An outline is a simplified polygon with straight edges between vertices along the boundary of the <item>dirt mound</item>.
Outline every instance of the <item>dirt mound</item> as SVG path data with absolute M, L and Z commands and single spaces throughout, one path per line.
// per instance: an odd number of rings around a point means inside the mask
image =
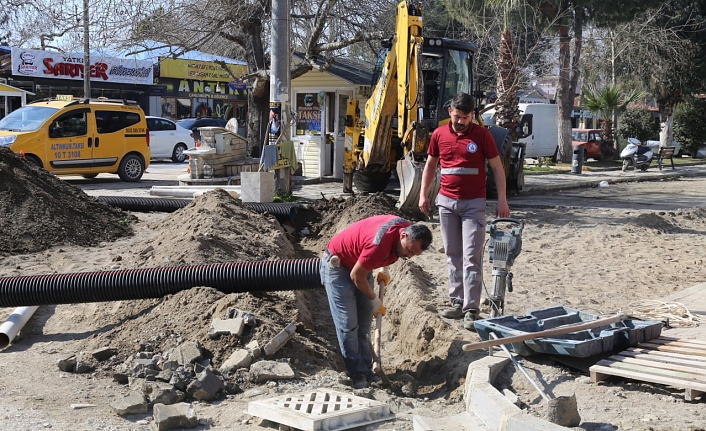
M 152 226 L 157 235 L 144 242 L 136 261 L 137 266 L 169 266 L 189 264 L 219 263 L 241 261 L 259 261 L 295 258 L 294 249 L 283 228 L 274 216 L 257 213 L 220 188 L 201 195 L 185 207 L 175 212 Z
M 318 200 L 315 209 L 321 215 L 321 219 L 312 225 L 312 236 L 303 241 L 306 247 L 310 249 L 321 251 L 333 236 L 351 224 L 368 217 L 385 214 L 392 214 L 404 217 L 406 216 L 395 207 L 395 199 L 382 193 L 356 196 L 345 199 Z
M 93 246 L 105 241 L 109 241 L 132 234 L 132 229 L 128 222 L 131 218 L 125 213 L 86 195 L 82 190 L 27 162 L 7 148 L 0 148 L 0 216 L 3 220 L 1 230 L 0 255 L 38 252 L 57 245 L 68 245 Z

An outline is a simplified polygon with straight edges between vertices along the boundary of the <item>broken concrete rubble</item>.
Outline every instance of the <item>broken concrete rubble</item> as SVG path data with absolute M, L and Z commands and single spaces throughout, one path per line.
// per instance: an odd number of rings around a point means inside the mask
M 271 356 L 275 353 L 287 343 L 295 335 L 297 326 L 296 323 L 291 323 L 286 327 L 264 346 L 264 352 L 266 356 Z
M 236 349 L 231 355 L 221 366 L 219 370 L 222 374 L 231 374 L 236 370 L 240 368 L 245 368 L 249 367 L 253 360 L 251 352 L 245 349 Z
M 271 380 L 286 380 L 295 378 L 295 373 L 289 364 L 279 362 L 262 360 L 251 365 L 249 374 L 250 376 L 250 381 L 254 383 L 259 383 Z
M 198 419 L 192 405 L 187 403 L 182 403 L 173 405 L 155 404 L 153 414 L 155 426 L 158 431 L 164 431 L 179 428 L 194 428 L 198 426 Z
M 148 411 L 148 404 L 142 392 L 136 391 L 130 391 L 128 394 L 112 403 L 110 405 L 118 415 L 122 416 L 134 414 L 145 413 Z
M 221 394 L 225 387 L 224 383 L 214 372 L 207 368 L 200 373 L 195 380 L 190 383 L 187 388 L 187 393 L 194 398 L 201 401 L 213 401 Z

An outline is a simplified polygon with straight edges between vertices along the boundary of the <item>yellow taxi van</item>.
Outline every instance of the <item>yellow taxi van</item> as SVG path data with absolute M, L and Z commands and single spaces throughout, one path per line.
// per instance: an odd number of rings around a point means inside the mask
M 133 101 L 100 98 L 96 99 L 81 99 L 69 95 L 32 102 L 12 112 L 0 120 L 0 146 L 8 147 L 15 153 L 22 154 L 29 161 L 56 175 L 80 175 L 91 179 L 101 173 L 118 174 L 123 181 L 132 182 L 140 180 L 150 161 L 149 135 L 143 110 Z

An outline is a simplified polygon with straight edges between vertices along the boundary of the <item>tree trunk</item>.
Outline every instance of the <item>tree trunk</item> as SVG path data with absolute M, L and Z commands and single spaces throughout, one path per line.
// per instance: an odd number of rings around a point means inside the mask
M 662 112 L 662 107 L 660 107 L 660 124 L 661 128 L 660 133 L 660 146 L 673 146 L 673 132 L 674 108 L 670 109 L 664 106 L 664 112 Z
M 504 128 L 508 129 L 513 142 L 517 142 L 519 138 L 518 129 L 519 129 L 518 88 L 518 77 L 515 46 L 513 36 L 509 29 L 505 29 L 501 37 L 498 65 L 497 85 L 498 91 L 497 106 L 496 110 L 497 114 L 497 125 Z
M 602 142 L 601 143 L 601 158 L 604 160 L 608 160 L 612 159 L 615 152 L 613 145 L 612 130 L 612 120 L 608 119 L 604 119 L 602 126 L 601 133 Z
M 566 18 L 560 18 L 559 31 L 559 60 L 560 68 L 556 94 L 559 114 L 559 128 L 558 132 L 559 146 L 559 153 L 558 158 L 565 163 L 571 162 L 572 155 L 571 134 L 571 121 L 577 84 L 580 74 L 578 66 L 582 43 L 582 27 L 583 11 L 579 7 L 574 13 L 574 51 L 572 56 L 570 44 L 572 38 L 569 32 L 569 26 Z

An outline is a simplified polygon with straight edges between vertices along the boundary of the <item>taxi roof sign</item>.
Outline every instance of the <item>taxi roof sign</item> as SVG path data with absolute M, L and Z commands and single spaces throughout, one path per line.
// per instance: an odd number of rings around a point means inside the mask
M 74 100 L 74 96 L 69 94 L 70 95 L 64 95 L 58 94 L 60 95 L 56 95 L 56 100 L 65 101 L 70 101 Z

